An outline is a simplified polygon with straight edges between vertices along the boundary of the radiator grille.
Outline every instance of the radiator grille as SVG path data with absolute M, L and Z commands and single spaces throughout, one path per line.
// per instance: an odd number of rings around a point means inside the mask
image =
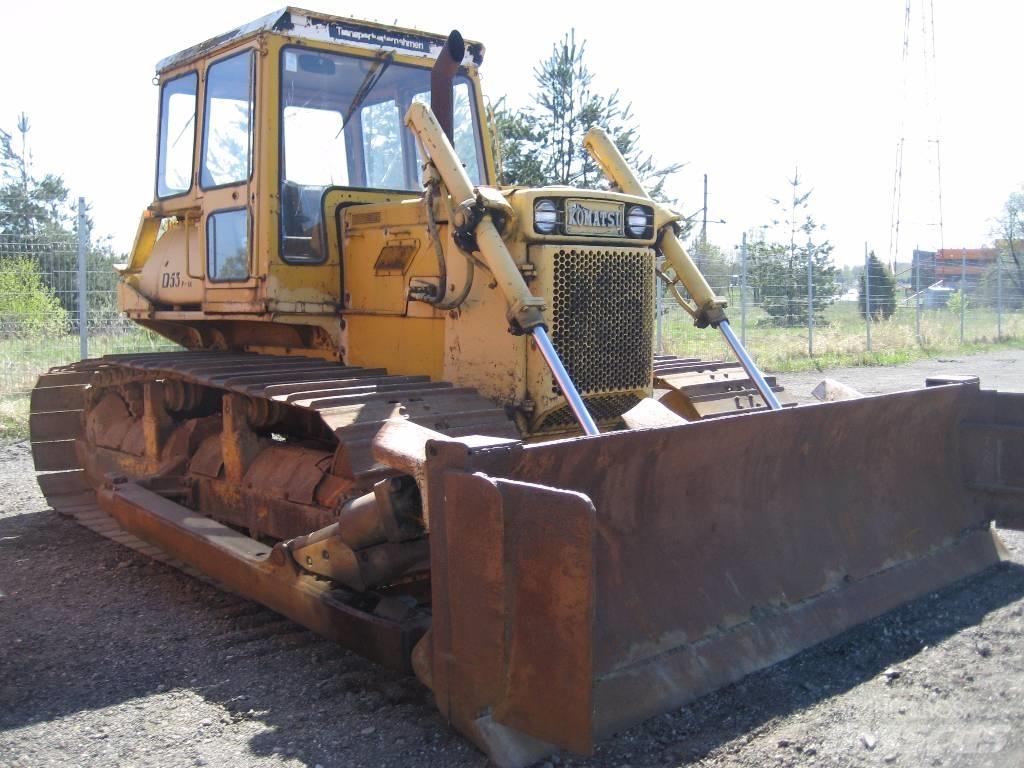
M 616 394 L 593 397 L 585 397 L 584 401 L 588 411 L 597 424 L 620 426 L 621 415 L 640 402 L 641 398 L 634 394 Z M 561 431 L 578 428 L 579 423 L 567 404 L 550 412 L 544 417 L 534 431 L 538 433 L 542 432 Z
M 554 253 L 552 313 L 552 341 L 567 371 L 581 393 L 588 394 L 649 388 L 653 361 L 654 289 L 653 251 L 648 250 L 562 248 Z M 562 394 L 553 382 L 552 392 Z

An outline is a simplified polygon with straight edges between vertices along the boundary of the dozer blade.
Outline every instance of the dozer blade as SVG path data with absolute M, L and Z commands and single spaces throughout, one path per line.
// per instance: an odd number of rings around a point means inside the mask
M 425 480 L 431 537 L 433 622 L 413 661 L 418 675 L 432 688 L 441 712 L 501 766 L 523 765 L 558 747 L 587 753 L 598 739 L 741 678 L 899 605 L 994 564 L 1002 552 L 990 522 L 1019 526 L 1024 520 L 1024 395 L 999 394 L 968 386 L 945 387 L 539 444 L 470 445 L 452 439 L 425 443 Z

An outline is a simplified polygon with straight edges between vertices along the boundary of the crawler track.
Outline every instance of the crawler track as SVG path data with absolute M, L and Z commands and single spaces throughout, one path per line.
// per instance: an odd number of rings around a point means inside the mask
M 149 557 L 177 568 L 201 580 L 210 581 L 198 570 L 168 556 L 161 550 L 123 529 L 118 522 L 98 507 L 95 490 L 87 480 L 75 447 L 76 440 L 81 437 L 85 402 L 85 393 L 102 361 L 86 360 L 67 367 L 57 368 L 40 377 L 32 393 L 30 423 L 33 442 L 33 458 L 39 484 L 48 504 L 57 512 L 73 519 L 84 527 Z
M 366 487 L 387 471 L 373 460 L 370 449 L 373 436 L 388 418 L 400 414 L 431 429 L 454 437 L 475 434 L 512 438 L 520 437 L 505 411 L 473 390 L 419 376 L 390 376 L 385 370 L 354 367 L 314 358 L 213 352 L 179 352 L 171 353 L 112 355 L 55 368 L 40 377 L 32 393 L 30 422 L 33 457 L 41 490 L 53 509 L 101 535 L 199 578 L 205 578 L 197 569 L 167 556 L 163 551 L 127 531 L 97 505 L 96 490 L 103 479 L 87 476 L 82 455 L 93 449 L 86 438 L 86 413 L 102 390 L 144 381 L 174 381 L 220 394 L 234 393 L 259 403 L 267 414 L 282 411 L 304 414 L 302 438 L 333 439 L 342 448 L 345 470 L 356 487 Z M 660 386 L 670 386 L 690 398 L 703 418 L 760 405 L 737 364 L 658 355 L 655 362 L 655 377 Z
M 33 457 L 41 489 L 52 508 L 92 530 L 140 552 L 199 576 L 196 570 L 166 557 L 161 551 L 128 532 L 97 506 L 95 478 L 88 478 L 81 455 L 92 448 L 85 439 L 86 410 L 97 400 L 93 390 L 121 386 L 135 381 L 174 380 L 198 387 L 239 394 L 273 408 L 304 412 L 321 439 L 329 432 L 345 448 L 347 468 L 355 484 L 377 477 L 383 469 L 373 461 L 369 445 L 374 434 L 389 417 L 400 414 L 437 431 L 453 436 L 480 433 L 503 437 L 518 436 L 504 411 L 472 390 L 432 381 L 424 376 L 390 376 L 384 370 L 352 367 L 313 358 L 196 352 L 107 356 L 56 368 L 41 377 L 32 393 L 30 422 Z

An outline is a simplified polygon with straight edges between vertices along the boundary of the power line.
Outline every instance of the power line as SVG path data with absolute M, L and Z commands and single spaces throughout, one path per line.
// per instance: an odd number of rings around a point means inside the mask
M 923 77 L 920 87 L 914 90 L 923 98 L 921 109 L 928 124 L 924 131 L 926 140 L 924 153 L 928 167 L 934 169 L 933 174 L 927 174 L 936 185 L 932 188 L 933 199 L 937 207 L 937 221 L 928 221 L 925 226 L 937 226 L 940 249 L 944 247 L 944 233 L 941 164 L 941 124 L 937 93 L 937 61 L 935 45 L 934 1 L 920 2 L 920 36 L 921 66 Z M 912 27 L 912 0 L 906 0 L 904 10 L 904 29 L 902 53 L 902 70 L 903 78 L 898 137 L 896 144 L 890 225 L 889 262 L 894 271 L 899 252 L 902 224 L 904 165 L 908 140 L 906 133 L 907 114 L 910 110 L 910 83 Z M 931 152 L 932 143 L 935 149 L 934 156 Z
M 911 6 L 911 0 L 905 0 L 904 28 L 901 65 L 903 77 L 900 112 L 899 133 L 897 141 L 890 224 L 889 263 L 894 265 L 898 248 L 900 221 L 900 216 L 902 201 L 902 182 L 904 137 L 908 95 L 908 59 L 910 32 Z

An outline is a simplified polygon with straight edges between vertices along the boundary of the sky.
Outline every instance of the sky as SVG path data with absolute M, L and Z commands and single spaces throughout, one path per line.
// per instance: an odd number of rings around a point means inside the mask
M 533 69 L 571 27 L 586 44 L 586 58 L 598 92 L 618 91 L 633 107 L 642 147 L 662 163 L 685 163 L 666 188 L 685 215 L 701 210 L 704 173 L 709 179 L 708 219 L 708 240 L 728 250 L 779 215 L 772 198 L 786 198 L 795 169 L 811 194 L 808 211 L 824 227 L 838 264 L 862 263 L 865 244 L 889 260 L 897 142 L 903 136 L 902 188 L 898 261 L 909 261 L 911 248 L 976 247 L 988 241 L 1004 200 L 1024 182 L 1024 145 L 1018 133 L 1024 122 L 1016 87 L 1024 4 L 994 0 L 911 2 L 907 64 L 903 55 L 905 7 L 899 0 L 639 3 L 519 2 L 515 6 L 394 0 L 384 3 L 319 0 L 311 10 L 445 33 L 453 28 L 487 46 L 481 79 L 491 101 L 506 95 L 510 105 L 527 105 L 534 91 Z M 160 58 L 275 10 L 279 4 L 260 0 L 176 0 L 172 12 L 140 13 L 135 3 L 55 1 L 48 4 L 44 15 L 28 2 L 4 5 L 4 40 L 0 48 L 0 127 L 13 133 L 18 113 L 27 112 L 35 173 L 61 172 L 74 196 L 85 196 L 92 206 L 96 234 L 111 236 L 115 250 L 129 250 L 142 209 L 152 200 L 157 107 L 154 67 Z M 934 50 L 927 20 L 934 17 Z

